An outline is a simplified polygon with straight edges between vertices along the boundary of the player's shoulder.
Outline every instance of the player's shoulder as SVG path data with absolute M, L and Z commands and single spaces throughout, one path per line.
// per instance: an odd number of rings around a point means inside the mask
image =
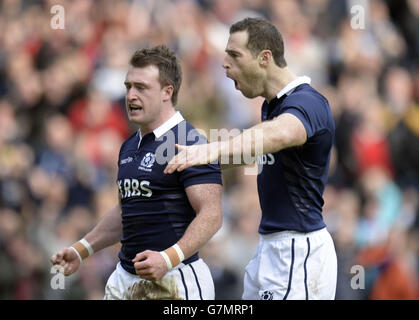
M 184 119 L 178 126 L 183 124 L 186 128 L 187 132 L 194 130 L 197 130 L 193 124 L 188 121 L 189 120 Z
M 178 124 L 174 129 L 175 133 L 177 137 L 177 143 L 184 144 L 186 141 L 186 145 L 190 145 L 198 143 L 199 144 L 208 142 L 207 139 L 204 134 L 204 130 L 197 128 L 189 122 L 186 120 L 184 120 Z
M 311 105 L 313 104 L 328 105 L 328 100 L 318 91 L 309 84 L 303 84 L 299 86 L 289 95 L 284 100 L 285 104 L 297 104 L 301 105 L 307 104 Z

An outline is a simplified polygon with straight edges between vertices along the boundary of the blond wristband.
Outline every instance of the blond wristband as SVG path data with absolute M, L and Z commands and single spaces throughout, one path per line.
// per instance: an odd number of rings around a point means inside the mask
M 184 259 L 184 255 L 182 250 L 181 249 L 178 245 L 179 244 L 176 244 L 171 247 L 165 250 L 160 252 L 166 262 L 168 270 L 170 270 L 174 267 L 181 263 Z
M 80 261 L 81 262 L 83 262 L 81 261 L 94 253 L 94 252 L 93 248 L 91 246 L 88 241 L 83 238 L 79 241 L 73 244 L 71 247 L 77 254 Z

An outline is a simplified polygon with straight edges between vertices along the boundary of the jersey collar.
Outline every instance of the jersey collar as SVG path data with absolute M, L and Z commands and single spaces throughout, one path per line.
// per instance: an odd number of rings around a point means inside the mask
M 289 83 L 278 93 L 276 97 L 279 99 L 280 98 L 284 95 L 289 95 L 293 92 L 295 88 L 302 84 L 310 84 L 311 82 L 311 78 L 307 76 L 302 76 L 298 77 Z
M 152 131 L 157 139 L 164 135 L 164 134 L 177 125 L 184 120 L 184 119 L 180 112 L 178 111 L 176 111 L 176 113 L 164 123 L 162 125 Z
M 154 136 L 158 139 L 175 126 L 184 120 L 184 119 L 180 112 L 176 110 L 176 113 L 164 123 L 160 126 L 153 130 Z M 140 130 L 138 130 L 138 135 L 141 140 L 142 135 Z
M 158 139 L 175 126 L 181 122 L 185 120 L 179 111 L 176 111 L 176 113 L 164 123 L 160 126 L 152 131 L 156 139 Z M 137 131 L 137 135 L 139 139 L 138 146 L 139 149 L 140 145 L 142 138 L 141 130 L 140 129 Z

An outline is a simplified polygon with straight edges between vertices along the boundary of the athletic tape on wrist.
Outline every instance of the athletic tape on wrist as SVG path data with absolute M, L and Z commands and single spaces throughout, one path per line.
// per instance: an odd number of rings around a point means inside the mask
M 94 254 L 94 251 L 89 242 L 84 238 L 79 241 L 87 248 L 89 255 L 90 256 Z
M 160 252 L 165 260 L 168 268 L 168 270 L 170 270 L 174 267 L 181 263 L 184 259 L 184 255 L 182 250 L 181 249 L 178 245 L 179 244 L 176 244 L 171 247 L 165 250 Z
M 77 250 L 72 246 L 69 248 L 73 249 L 73 250 L 77 255 L 79 259 L 80 263 L 82 263 L 82 258 Z
M 169 257 L 166 253 L 167 252 L 161 251 L 160 253 L 163 257 L 166 263 L 168 270 L 169 271 L 173 268 Z
M 94 251 L 89 243 L 84 238 L 79 241 L 73 244 L 71 247 L 72 248 L 76 251 L 78 255 L 81 260 L 79 261 L 81 261 L 94 253 Z
M 173 244 L 173 247 L 176 251 L 178 255 L 180 262 L 178 263 L 180 263 L 184 260 L 184 256 L 183 252 L 179 246 L 177 245 L 179 244 L 175 244 L 174 246 Z

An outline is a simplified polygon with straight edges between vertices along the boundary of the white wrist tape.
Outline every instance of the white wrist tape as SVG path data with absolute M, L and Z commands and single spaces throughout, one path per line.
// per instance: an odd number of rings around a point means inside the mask
M 166 253 L 167 252 L 161 251 L 160 253 L 163 257 L 166 263 L 168 271 L 169 271 L 173 268 L 169 257 Z
M 87 248 L 89 255 L 90 256 L 94 254 L 94 251 L 89 242 L 84 238 L 79 241 Z
M 168 270 L 170 270 L 174 267 L 181 263 L 184 259 L 184 254 L 180 247 L 176 244 L 171 247 L 165 250 L 160 252 L 166 262 Z
M 176 251 L 179 257 L 180 263 L 185 259 L 184 256 L 183 252 L 179 246 L 177 245 L 179 244 L 175 244 L 174 246 L 173 244 L 173 247 Z
M 82 260 L 88 257 L 94 253 L 94 251 L 93 249 L 86 239 L 85 240 L 84 238 L 79 241 L 73 244 L 71 247 L 77 254 L 80 260 L 81 263 L 82 261 Z
M 72 246 L 69 248 L 73 249 L 73 250 L 77 255 L 79 259 L 80 263 L 82 263 L 82 258 L 77 250 Z

